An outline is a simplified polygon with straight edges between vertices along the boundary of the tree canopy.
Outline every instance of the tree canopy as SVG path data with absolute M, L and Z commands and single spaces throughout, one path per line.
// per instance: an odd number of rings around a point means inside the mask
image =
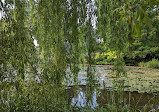
M 123 56 L 122 53 L 126 52 L 128 47 L 133 46 L 133 49 L 136 49 L 133 54 L 140 56 L 144 56 L 153 52 L 156 57 L 158 54 L 158 32 L 156 32 L 158 28 L 158 11 L 159 2 L 155 0 L 84 0 L 60 0 L 56 1 L 48 0 L 47 1 L 41 0 L 14 0 L 16 1 L 5 0 L 4 2 L 0 1 L 0 8 L 3 13 L 0 22 L 1 27 L 0 31 L 1 49 L 1 71 L 9 70 L 7 67 L 9 66 L 15 70 L 17 70 L 17 74 L 24 79 L 26 66 L 30 66 L 34 73 L 38 74 L 37 68 L 40 66 L 42 69 L 42 76 L 46 78 L 51 78 L 55 79 L 55 83 L 60 83 L 60 78 L 57 82 L 56 78 L 64 77 L 65 71 L 70 64 L 71 70 L 74 74 L 78 74 L 78 65 L 87 61 L 90 65 L 94 63 L 93 58 L 93 53 L 97 51 L 96 44 L 96 39 L 100 38 L 104 40 L 104 45 L 112 51 L 117 52 L 117 65 L 122 64 L 119 60 L 123 60 Z M 143 46 L 139 44 L 153 38 L 154 43 L 153 44 L 149 41 L 148 45 Z M 33 42 L 35 38 L 40 46 L 35 47 Z M 152 21 L 155 27 L 151 28 L 153 24 L 150 22 L 151 14 L 154 19 Z M 144 50 L 141 52 L 137 52 L 141 50 L 140 49 Z M 142 25 L 144 23 L 147 25 Z M 134 47 L 138 47 L 137 49 Z M 148 33 L 146 32 L 151 31 Z

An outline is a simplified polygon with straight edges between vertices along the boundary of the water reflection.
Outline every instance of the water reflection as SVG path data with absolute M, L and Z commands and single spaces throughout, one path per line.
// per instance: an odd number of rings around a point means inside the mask
M 22 108 L 23 110 L 26 107 L 30 109 L 33 111 L 37 110 L 35 109 L 43 110 L 45 107 L 46 111 L 49 108 L 51 112 L 53 108 L 56 112 L 59 108 L 55 108 L 55 106 L 62 108 L 62 109 L 67 107 L 64 106 L 69 106 L 70 110 L 74 107 L 88 107 L 94 110 L 100 108 L 100 107 L 105 109 L 108 104 L 112 104 L 112 100 L 114 100 L 117 109 L 119 105 L 131 105 L 127 107 L 133 108 L 129 110 L 131 110 L 134 108 L 141 110 L 147 106 L 149 111 L 150 110 L 159 110 L 159 96 L 157 92 L 156 94 L 150 93 L 139 93 L 136 91 L 131 92 L 129 91 L 122 91 L 123 96 L 122 97 L 122 102 L 119 102 L 119 96 L 120 94 L 115 90 L 117 89 L 113 89 L 113 82 L 114 78 L 108 77 L 107 73 L 107 69 L 103 67 L 95 67 L 96 69 L 89 67 L 85 67 L 79 71 L 77 79 L 78 83 L 75 83 L 73 76 L 73 74 L 68 70 L 66 74 L 66 77 L 62 84 L 58 85 L 56 85 L 50 81 L 50 82 L 43 83 L 42 81 L 38 81 L 35 79 L 39 77 L 32 77 L 32 75 L 31 74 L 25 75 L 26 79 L 24 81 L 16 80 L 14 82 L 14 76 L 12 80 L 12 77 L 4 78 L 0 86 L 3 87 L 1 91 L 0 98 L 0 105 L 3 110 L 9 109 L 13 106 L 13 110 Z M 23 102 L 25 106 L 21 106 L 21 102 Z M 124 89 L 129 86 L 124 85 Z
M 95 69 L 92 67 L 87 67 L 87 68 L 80 71 L 78 77 L 79 85 L 75 85 L 72 83 L 67 90 L 68 90 L 69 101 L 72 106 L 79 107 L 84 107 L 88 106 L 94 109 L 98 107 L 100 107 L 105 108 L 107 104 L 112 104 L 112 100 L 114 100 L 115 106 L 116 104 L 118 108 L 119 105 L 125 105 L 125 104 L 130 106 L 130 108 L 134 108 L 138 110 L 144 110 L 144 112 L 146 107 L 149 110 L 156 109 L 154 110 L 159 110 L 158 108 L 159 100 L 159 96 L 158 94 L 148 93 L 140 93 L 136 91 L 131 91 L 133 92 L 128 91 L 124 91 L 124 88 L 121 92 L 117 92 L 117 90 L 115 89 L 113 89 L 113 83 L 114 79 L 107 76 L 107 69 L 105 69 L 102 67 L 96 67 L 96 69 Z M 127 89 L 129 87 L 128 85 Z M 118 97 L 121 96 L 120 98 Z M 146 105 L 147 107 L 144 106 Z M 122 97 L 121 95 L 122 93 Z
M 112 94 L 116 95 L 115 96 L 115 102 L 118 103 L 118 92 L 106 89 L 100 90 L 92 87 L 93 91 L 93 95 L 92 95 L 90 100 L 88 101 L 87 97 L 90 97 L 87 95 L 90 95 L 89 90 L 92 88 L 85 85 L 82 85 L 78 86 L 78 90 L 77 88 L 76 90 L 74 86 L 70 86 L 67 90 L 68 90 L 68 94 L 71 105 L 75 106 L 80 107 L 90 106 L 91 108 L 102 107 L 104 108 L 107 104 L 111 103 L 112 98 Z M 137 91 L 131 92 L 126 91 L 124 92 L 123 90 L 123 96 L 124 102 L 123 100 L 123 105 L 125 104 L 130 105 L 131 108 L 143 109 L 144 106 L 147 105 L 147 109 L 150 110 L 152 109 L 159 110 L 159 105 L 158 107 L 159 101 L 159 96 L 158 94 L 148 93 L 138 93 Z
M 93 96 L 89 102 L 87 100 L 87 95 L 86 97 L 87 94 L 85 90 L 82 90 L 82 88 L 80 88 L 76 96 L 72 97 L 71 95 L 72 99 L 71 104 L 72 105 L 80 107 L 91 106 L 89 107 L 93 108 L 98 106 L 97 99 L 97 91 L 95 88 L 93 95 Z

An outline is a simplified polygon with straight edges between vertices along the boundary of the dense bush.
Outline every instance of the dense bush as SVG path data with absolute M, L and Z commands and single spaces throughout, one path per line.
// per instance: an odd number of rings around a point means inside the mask
M 148 67 L 155 68 L 159 68 L 159 60 L 157 59 L 152 59 L 152 61 L 147 62 L 146 65 Z
M 144 67 L 157 68 L 159 68 L 159 60 L 157 59 L 152 59 L 151 61 L 144 63 L 145 62 L 141 62 L 140 61 L 139 66 Z
M 140 67 L 144 67 L 146 64 L 143 62 L 141 62 L 138 64 Z

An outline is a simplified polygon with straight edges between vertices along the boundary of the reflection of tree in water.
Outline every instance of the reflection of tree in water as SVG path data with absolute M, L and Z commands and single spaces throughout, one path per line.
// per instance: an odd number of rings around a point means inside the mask
M 114 100 L 116 105 L 118 106 L 119 101 L 118 100 L 118 93 L 115 91 L 102 90 L 98 90 L 94 87 L 89 87 L 85 85 L 81 85 L 76 89 L 75 89 L 72 87 L 71 87 L 68 89 L 67 90 L 69 99 L 68 99 L 70 103 L 68 104 L 72 104 L 74 106 L 80 107 L 91 106 L 89 107 L 94 108 L 98 106 L 101 107 L 105 108 L 107 104 L 108 105 L 114 103 L 112 100 Z M 148 106 L 147 109 L 149 110 L 153 108 L 156 108 L 157 110 L 157 106 L 159 103 L 159 95 L 154 96 L 156 95 L 148 93 L 147 93 L 129 92 L 124 92 L 124 97 L 123 95 L 124 101 L 122 104 L 122 105 L 127 104 L 127 106 L 130 102 L 130 107 L 132 108 L 143 109 L 143 106 L 147 105 Z M 114 98 L 113 96 L 114 94 Z
M 148 105 L 148 109 L 150 110 L 152 108 L 156 108 L 157 110 L 157 106 L 159 103 L 159 95 L 156 94 L 156 95 L 152 93 L 139 93 L 135 91 L 133 92 L 129 92 L 125 91 L 123 94 L 123 100 L 124 98 L 122 105 L 126 104 L 130 104 L 130 107 L 133 108 L 144 109 L 142 108 L 146 105 Z M 119 101 L 118 100 L 118 93 L 115 91 L 101 90 L 100 93 L 97 98 L 97 102 L 99 105 L 99 107 L 104 107 L 108 104 L 114 103 L 111 101 L 114 100 L 117 105 Z M 115 95 L 114 96 L 114 97 L 111 96 Z
M 91 99 L 95 96 L 93 96 L 95 92 L 96 95 L 95 91 L 97 87 L 94 81 L 95 81 L 95 77 L 94 68 L 90 66 L 88 66 L 87 69 L 87 77 L 86 81 L 87 79 L 86 86 L 88 86 L 88 89 L 86 89 L 87 93 L 86 91 L 86 101 L 87 101 L 86 105 L 89 105 L 90 101 L 92 105 L 93 103 L 93 99 Z
M 77 87 L 79 87 L 79 88 L 75 90 L 75 89 L 72 88 L 74 87 L 70 87 L 67 91 L 68 91 L 69 100 L 68 98 L 69 102 L 69 104 L 73 105 L 75 107 L 88 107 L 93 108 L 98 106 L 97 101 L 97 90 L 94 88 L 91 89 L 95 91 L 92 91 L 92 93 L 90 93 L 90 87 L 88 87 L 85 85 L 81 85 Z M 90 95 L 91 95 L 91 98 L 90 96 L 88 100 L 88 96 Z
M 86 85 L 72 86 L 68 89 L 69 103 L 70 105 L 70 103 L 75 106 L 79 106 L 80 108 L 80 106 L 84 107 L 87 106 L 93 108 L 97 106 L 98 106 L 97 101 L 97 95 L 98 91 L 97 86 L 94 82 L 95 81 L 94 70 L 93 71 L 92 67 L 88 66 L 87 68 L 87 72 Z

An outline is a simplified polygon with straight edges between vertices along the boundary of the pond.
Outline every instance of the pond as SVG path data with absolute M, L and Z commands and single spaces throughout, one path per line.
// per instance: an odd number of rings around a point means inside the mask
M 46 80 L 46 83 L 41 82 L 38 76 L 34 78 L 30 75 L 26 75 L 25 81 L 22 81 L 13 77 L 8 77 L 1 82 L 0 83 L 1 90 L 0 93 L 0 107 L 1 111 L 11 111 L 15 112 L 28 111 L 60 111 L 130 111 L 128 110 L 135 111 L 159 111 L 159 70 L 155 69 L 151 69 L 136 67 L 124 67 L 127 72 L 127 77 L 118 78 L 115 76 L 111 66 L 94 66 L 90 68 L 88 67 L 81 67 L 75 82 L 73 75 L 68 68 L 66 72 L 66 77 L 64 78 L 63 83 L 58 85 L 54 85 L 51 80 Z
M 79 82 L 78 86 L 76 87 L 71 83 L 68 84 L 70 85 L 68 89 L 69 99 L 71 101 L 71 105 L 77 106 L 80 107 L 90 106 L 92 108 L 100 107 L 104 107 L 113 99 L 109 98 L 113 96 L 111 95 L 114 94 L 114 99 L 116 103 L 118 100 L 118 94 L 117 87 L 114 86 L 114 81 L 121 80 L 123 81 L 123 86 L 124 88 L 122 89 L 123 95 L 122 100 L 123 98 L 123 103 L 129 104 L 131 108 L 138 108 L 136 109 L 142 110 L 145 105 L 147 105 L 148 110 L 152 110 L 154 109 L 159 110 L 159 70 L 155 69 L 136 67 L 126 67 L 127 75 L 127 77 L 117 78 L 113 75 L 112 66 L 95 66 L 94 78 L 93 79 L 94 84 L 97 84 L 94 86 L 88 85 L 89 81 L 88 75 L 87 74 L 86 69 L 82 69 L 79 73 L 79 74 L 78 78 Z M 91 92 L 91 98 L 87 102 L 88 98 L 88 94 L 89 96 Z
M 108 89 L 113 88 L 114 82 L 115 81 L 122 81 L 124 87 L 124 91 L 137 91 L 140 93 L 145 93 L 143 92 L 150 93 L 158 93 L 159 91 L 159 71 L 158 69 L 154 69 L 137 67 L 125 67 L 125 68 L 127 75 L 119 78 L 114 75 L 112 68 L 112 66 L 94 66 L 96 67 L 91 67 L 93 68 L 91 74 L 91 75 L 88 75 L 87 70 L 86 68 L 81 68 L 80 72 L 79 70 L 78 81 L 78 85 L 85 85 L 89 82 L 90 77 L 90 76 L 93 78 L 90 81 L 94 81 L 92 82 L 101 86 L 98 87 L 101 89 L 107 88 Z M 67 72 L 68 76 L 68 79 L 71 79 L 66 81 L 69 81 L 66 83 L 70 86 L 75 84 L 72 82 L 73 78 L 72 74 L 71 76 L 69 69 Z
M 109 103 L 113 103 L 110 101 L 114 98 L 109 98 L 113 96 L 111 95 L 114 94 L 115 96 L 115 103 L 119 102 L 118 101 L 118 92 L 116 91 L 111 91 L 106 89 L 100 90 L 95 89 L 97 88 L 92 88 L 88 87 L 84 85 L 82 86 L 83 85 L 79 86 L 78 85 L 79 89 L 77 90 L 73 89 L 73 86 L 68 89 L 69 99 L 71 101 L 71 105 L 79 107 L 91 106 L 89 107 L 94 108 L 100 107 L 105 108 Z M 136 108 L 140 110 L 145 109 L 143 108 L 145 105 L 149 105 L 147 107 L 148 110 L 156 109 L 154 110 L 159 110 L 159 96 L 158 94 L 148 93 L 140 93 L 136 91 L 133 92 L 125 91 L 123 93 L 123 106 L 124 104 L 124 103 L 130 105 L 131 108 Z M 91 92 L 93 93 L 90 99 L 88 101 L 87 96 L 89 94 L 91 88 L 93 91 Z

